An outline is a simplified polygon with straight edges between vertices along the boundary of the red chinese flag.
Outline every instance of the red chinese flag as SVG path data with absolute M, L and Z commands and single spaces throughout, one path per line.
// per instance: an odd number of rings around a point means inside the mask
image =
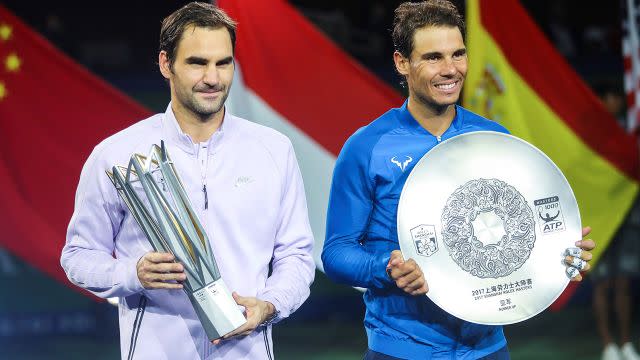
M 6 9 L 0 5 L 0 245 L 37 268 L 58 280 L 68 281 L 59 264 L 60 253 L 65 241 L 66 228 L 72 214 L 75 191 L 82 166 L 94 146 L 109 135 L 148 115 L 148 111 L 93 75 L 56 49 L 43 38 L 23 23 Z

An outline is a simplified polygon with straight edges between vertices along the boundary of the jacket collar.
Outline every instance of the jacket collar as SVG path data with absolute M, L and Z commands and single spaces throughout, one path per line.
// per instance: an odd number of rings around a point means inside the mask
M 198 147 L 202 144 L 194 143 L 189 135 L 183 132 L 178 123 L 171 106 L 171 101 L 162 117 L 163 138 L 168 142 L 177 146 L 184 151 L 190 154 L 196 154 Z M 215 148 L 219 147 L 222 140 L 225 136 L 233 127 L 232 122 L 232 115 L 230 115 L 226 107 L 224 108 L 225 114 L 221 125 L 218 129 L 208 140 L 204 141 L 202 145 L 205 145 L 209 148 Z
M 398 118 L 402 126 L 408 129 L 413 132 L 421 133 L 434 136 L 424 128 L 419 123 L 408 110 L 408 99 L 403 103 L 402 107 L 398 108 Z M 463 122 L 462 109 L 457 105 L 455 105 L 455 109 L 456 113 L 452 122 L 450 126 L 443 135 L 459 130 L 462 126 Z

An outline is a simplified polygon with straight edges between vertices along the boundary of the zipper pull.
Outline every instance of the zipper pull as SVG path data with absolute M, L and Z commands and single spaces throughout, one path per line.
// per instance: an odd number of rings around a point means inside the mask
M 202 190 L 204 194 L 205 205 L 204 208 L 206 211 L 208 208 L 208 196 L 206 186 L 206 184 L 203 184 L 203 186 Z
M 438 144 L 439 143 L 441 142 L 441 136 L 436 136 Z

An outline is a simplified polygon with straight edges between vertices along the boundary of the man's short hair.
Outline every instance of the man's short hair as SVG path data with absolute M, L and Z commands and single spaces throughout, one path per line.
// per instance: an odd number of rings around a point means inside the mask
M 394 13 L 393 31 L 392 36 L 395 50 L 408 59 L 414 48 L 414 35 L 416 30 L 429 26 L 439 26 L 458 27 L 464 39 L 465 35 L 465 25 L 464 20 L 456 8 L 450 1 L 444 0 L 429 0 L 416 3 L 408 2 L 403 3 L 397 7 Z
M 175 56 L 179 43 L 186 28 L 193 25 L 197 27 L 204 27 L 214 29 L 225 28 L 228 30 L 232 44 L 233 50 L 235 50 L 236 32 L 236 22 L 227 15 L 224 11 L 209 3 L 192 2 L 173 12 L 163 20 L 160 33 L 159 51 L 166 51 L 171 70 L 175 60 Z

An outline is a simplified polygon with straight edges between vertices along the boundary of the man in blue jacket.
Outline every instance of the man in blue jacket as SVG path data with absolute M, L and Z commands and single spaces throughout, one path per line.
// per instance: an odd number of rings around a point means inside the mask
M 363 297 L 367 308 L 364 322 L 368 338 L 368 350 L 364 359 L 510 359 L 502 327 L 475 324 L 458 319 L 442 310 L 426 297 L 428 286 L 418 265 L 411 259 L 404 260 L 399 250 L 396 226 L 396 216 L 400 193 L 408 175 L 418 160 L 441 141 L 467 132 L 485 130 L 508 133 L 504 127 L 456 105 L 462 88 L 467 70 L 467 56 L 464 41 L 464 22 L 454 5 L 445 0 L 432 0 L 419 3 L 403 3 L 395 11 L 393 34 L 395 66 L 406 82 L 409 95 L 402 107 L 390 110 L 367 126 L 360 129 L 347 141 L 336 162 L 330 197 L 327 225 L 327 236 L 322 256 L 326 274 L 335 281 L 368 289 Z M 577 269 L 589 269 L 590 251 L 595 245 L 591 239 L 575 242 L 583 251 L 569 272 L 577 282 L 582 279 Z M 567 257 L 568 265 L 574 259 Z M 583 236 L 590 231 L 586 227 Z

